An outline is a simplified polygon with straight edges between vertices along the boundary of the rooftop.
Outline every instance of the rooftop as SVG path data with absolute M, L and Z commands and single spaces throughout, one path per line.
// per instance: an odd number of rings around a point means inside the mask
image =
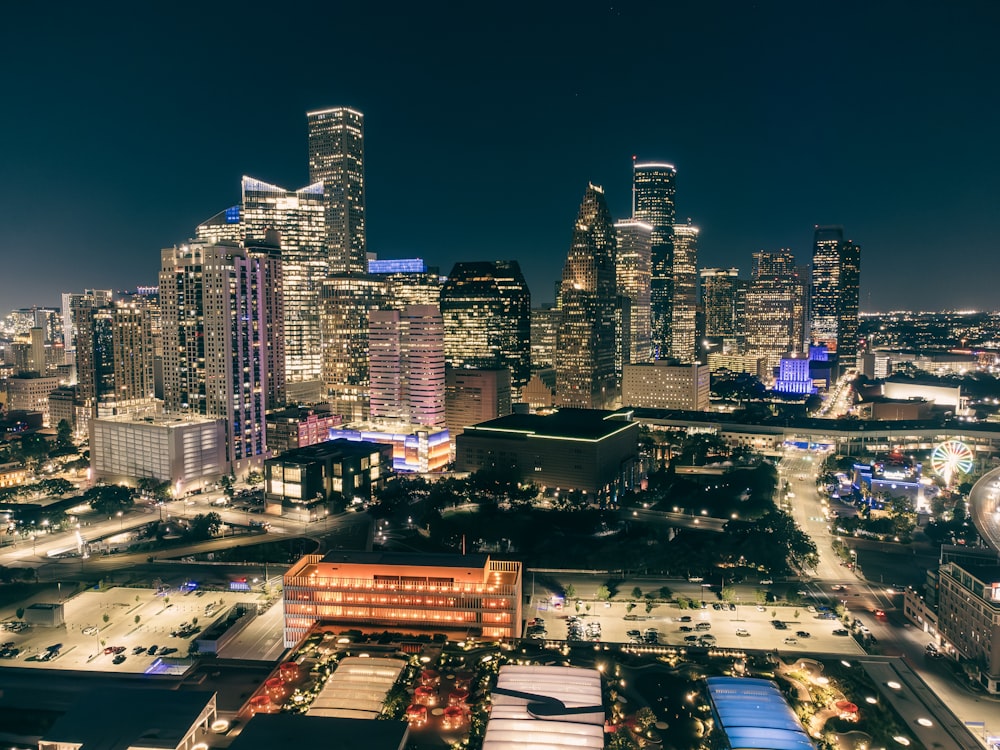
M 321 717 L 366 720 L 376 719 L 380 713 L 386 696 L 406 666 L 406 661 L 390 658 L 376 658 L 348 657 L 341 660 L 337 667 L 311 705 L 307 712 L 307 717 Z M 336 747 L 341 748 L 339 736 Z
M 270 750 L 287 745 L 292 742 L 301 747 L 326 747 L 331 745 L 332 738 L 336 738 L 336 747 L 340 750 L 397 750 L 405 744 L 409 726 L 403 721 L 372 721 L 368 719 L 341 718 L 283 713 L 281 714 L 256 714 L 242 730 L 230 747 L 234 750 Z
M 361 551 L 338 551 L 328 552 L 323 558 L 322 563 L 329 563 L 440 567 L 474 568 L 481 569 L 485 567 L 489 559 L 487 554 L 472 554 L 466 555 L 442 553 L 419 553 L 376 551 L 369 552 Z
M 139 689 L 111 688 L 88 693 L 54 723 L 42 738 L 42 742 L 82 745 L 82 750 L 124 750 L 132 746 L 172 749 L 179 745 L 215 698 L 214 691 L 181 691 L 162 689 Z M 109 720 L 109 707 L 113 707 L 113 720 Z
M 466 428 L 466 434 L 478 432 L 507 432 L 546 438 L 569 438 L 583 440 L 600 440 L 632 424 L 627 411 L 616 412 L 612 411 L 571 408 L 564 408 L 549 414 L 512 414 L 485 422 Z
M 714 709 L 728 738 L 730 747 L 737 748 L 772 750 L 813 750 L 813 745 L 805 731 L 775 683 L 768 680 L 747 678 L 713 677 L 706 680 Z

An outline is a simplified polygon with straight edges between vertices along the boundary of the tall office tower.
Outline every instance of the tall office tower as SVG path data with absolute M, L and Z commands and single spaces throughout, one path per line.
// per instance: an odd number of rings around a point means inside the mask
M 766 358 L 769 371 L 777 366 L 784 355 L 803 352 L 805 325 L 805 286 L 795 269 L 794 258 L 789 250 L 753 253 L 754 262 L 753 277 L 746 294 L 746 353 Z
M 362 274 L 349 274 L 330 277 L 323 281 L 320 308 L 322 336 L 322 370 L 325 390 L 334 413 L 341 415 L 345 422 L 367 420 L 369 412 L 369 311 L 385 308 L 385 282 L 377 276 Z
M 276 315 L 265 308 L 271 298 L 265 291 L 274 284 L 267 274 L 272 264 L 237 245 L 195 241 L 163 250 L 161 254 L 160 293 L 164 346 L 164 402 L 168 411 L 187 412 L 226 420 L 227 460 L 235 473 L 257 464 L 266 453 L 265 409 L 272 373 L 267 370 L 267 343 L 268 321 L 274 322 Z
M 34 327 L 29 330 L 31 353 L 31 367 L 32 371 L 37 372 L 41 375 L 46 375 L 47 369 L 45 338 L 45 329 L 40 327 Z
M 530 378 L 531 358 L 531 303 L 528 288 L 517 261 L 456 262 L 441 291 L 440 305 L 445 327 L 445 362 L 452 367 L 492 368 L 506 367 L 510 370 L 512 387 L 517 394 Z
M 842 227 L 816 226 L 814 236 L 810 306 L 811 310 L 811 324 L 810 337 L 813 344 L 824 344 L 829 352 L 840 352 L 842 364 L 853 367 L 858 351 L 858 325 L 860 258 L 860 247 L 849 240 L 844 240 Z
M 445 426 L 445 377 L 443 324 L 439 309 L 433 305 L 409 305 L 400 310 L 372 310 L 369 314 L 370 415 L 372 419 L 398 420 L 413 425 L 432 427 Z
M 702 301 L 705 312 L 705 336 L 710 337 L 731 337 L 736 335 L 736 318 L 738 275 L 738 269 L 704 268 L 700 272 L 702 283 Z
M 651 359 L 650 301 L 652 225 L 635 219 L 616 221 L 615 228 L 617 237 L 616 276 L 619 294 L 631 300 L 631 339 L 628 363 L 646 362 Z
M 673 254 L 673 302 L 671 310 L 671 356 L 683 363 L 689 363 L 695 361 L 696 351 L 697 275 L 697 245 L 699 229 L 689 223 L 674 225 Z
M 406 305 L 427 304 L 438 306 L 443 280 L 437 268 L 428 268 L 422 259 L 402 259 L 398 260 L 368 260 L 368 273 L 374 275 L 383 280 L 386 286 L 387 304 L 393 309 L 400 309 Z
M 309 165 L 309 182 L 323 182 L 326 221 L 326 242 L 331 273 L 338 274 L 366 272 L 366 245 L 364 167 L 364 122 L 362 113 L 347 107 L 336 107 L 307 113 Z
M 654 357 L 667 357 L 671 351 L 671 326 L 673 321 L 674 277 L 674 256 L 675 193 L 676 171 L 673 165 L 662 163 L 641 163 L 633 162 L 633 218 L 651 225 L 651 333 Z
M 543 367 L 554 367 L 556 361 L 557 351 L 556 352 L 558 332 L 562 317 L 561 310 L 554 307 L 543 307 L 531 309 L 530 336 L 530 356 L 532 369 Z
M 225 209 L 198 226 L 195 233 L 199 240 L 212 243 L 241 242 L 248 246 L 258 243 L 274 244 L 276 240 L 280 242 L 282 272 L 281 287 L 284 321 L 285 371 L 288 398 L 293 401 L 318 401 L 322 394 L 322 371 L 320 353 L 319 299 L 322 281 L 328 273 L 323 185 L 316 183 L 293 192 L 244 175 L 242 182 L 242 200 L 240 205 Z
M 96 290 L 90 289 L 80 293 L 62 293 L 61 298 L 62 331 L 63 337 L 65 364 L 71 364 L 75 363 L 75 353 L 76 331 L 74 324 L 74 308 L 85 303 L 93 307 L 104 307 L 110 305 L 113 298 L 113 290 Z
M 615 276 L 616 237 L 613 223 L 601 188 L 589 184 L 580 208 L 573 232 L 571 245 L 562 274 L 561 294 L 563 318 L 559 332 L 556 364 L 558 405 L 594 409 L 613 408 L 618 398 L 615 365 L 615 331 L 617 284 Z

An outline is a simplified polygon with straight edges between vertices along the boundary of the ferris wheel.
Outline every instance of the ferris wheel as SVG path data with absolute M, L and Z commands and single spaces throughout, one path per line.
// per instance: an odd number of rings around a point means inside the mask
M 935 447 L 931 456 L 931 464 L 934 471 L 945 479 L 946 484 L 950 484 L 952 479 L 958 474 L 968 474 L 972 471 L 974 459 L 971 449 L 964 443 L 958 440 L 948 440 Z

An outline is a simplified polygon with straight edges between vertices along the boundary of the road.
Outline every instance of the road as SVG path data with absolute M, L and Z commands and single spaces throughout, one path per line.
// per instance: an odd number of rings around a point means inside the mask
M 995 551 L 1000 552 L 1000 468 L 985 473 L 976 483 L 969 496 L 970 513 L 978 533 L 985 543 Z

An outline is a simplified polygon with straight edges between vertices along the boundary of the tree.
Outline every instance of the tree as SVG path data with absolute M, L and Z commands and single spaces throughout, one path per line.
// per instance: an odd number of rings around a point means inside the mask
M 72 427 L 68 421 L 62 418 L 57 425 L 56 446 L 62 448 L 72 447 Z
M 132 489 L 118 485 L 98 485 L 86 491 L 82 497 L 94 510 L 104 515 L 111 516 L 120 511 L 125 511 L 133 507 L 134 502 Z
M 22 607 L 18 607 L 15 613 L 17 621 L 18 620 L 23 620 L 25 611 L 26 610 Z
M 102 617 L 102 619 L 105 624 L 109 622 L 110 618 L 110 616 L 108 613 L 104 613 Z
M 134 621 L 137 626 L 140 623 L 141 617 L 141 616 L 137 614 L 136 616 L 135 614 Z
M 215 512 L 210 512 L 205 514 L 198 514 L 190 521 L 188 533 L 192 539 L 201 540 L 210 539 L 218 532 L 222 522 L 221 516 Z
M 246 475 L 246 483 L 251 487 L 256 487 L 264 483 L 264 476 L 260 471 L 252 470 Z
M 667 586 L 664 585 L 659 588 L 659 597 L 664 600 L 669 600 L 672 598 L 673 594 L 672 590 Z
M 636 605 L 637 604 L 633 601 L 629 601 L 626 605 L 626 611 L 627 613 L 631 613 L 634 609 Z
M 611 596 L 610 591 L 606 585 L 603 585 L 598 588 L 595 597 L 598 601 L 608 601 Z
M 572 599 L 576 597 L 576 588 L 571 584 L 565 587 L 565 599 Z
M 640 599 L 643 597 L 643 593 L 641 587 L 635 586 L 632 590 L 632 597 L 636 599 Z
M 647 600 L 645 604 L 645 610 L 647 614 L 651 613 L 654 607 L 655 606 L 653 601 L 651 600 Z

